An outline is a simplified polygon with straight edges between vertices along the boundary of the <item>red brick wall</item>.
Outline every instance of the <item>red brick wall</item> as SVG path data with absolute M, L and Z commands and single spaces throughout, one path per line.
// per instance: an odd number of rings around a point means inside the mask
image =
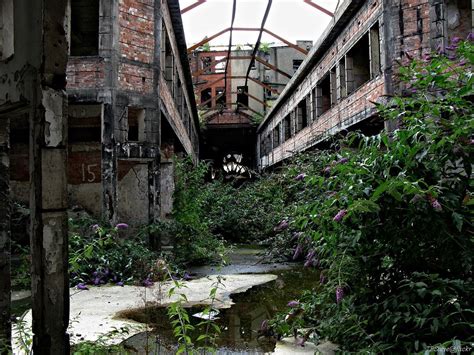
M 124 58 L 145 63 L 152 63 L 154 50 L 154 1 L 150 0 L 121 0 L 119 5 L 120 47 L 120 55 Z
M 102 58 L 94 57 L 86 58 L 88 57 L 70 57 L 68 62 L 67 71 L 67 89 L 102 88 L 104 85 L 104 62 Z
M 118 79 L 119 83 L 119 87 L 124 90 L 137 91 L 144 93 L 151 93 L 153 89 L 153 71 L 150 69 L 131 64 L 121 63 L 119 66 L 119 75 Z

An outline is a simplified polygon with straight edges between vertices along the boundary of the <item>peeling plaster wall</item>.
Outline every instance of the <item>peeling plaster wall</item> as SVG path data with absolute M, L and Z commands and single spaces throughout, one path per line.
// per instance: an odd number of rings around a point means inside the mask
M 148 223 L 148 196 L 149 192 L 148 177 L 148 165 L 145 163 L 133 162 L 134 164 L 128 172 L 118 183 L 118 222 L 126 221 L 133 230 L 137 230 L 141 225 Z M 120 170 L 122 161 L 119 160 L 118 166 Z

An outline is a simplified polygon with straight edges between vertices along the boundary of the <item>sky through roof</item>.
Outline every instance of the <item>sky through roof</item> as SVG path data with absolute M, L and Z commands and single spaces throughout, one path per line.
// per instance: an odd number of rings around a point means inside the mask
M 274 0 L 266 23 L 265 28 L 293 43 L 299 40 L 309 40 L 316 41 L 320 36 L 332 18 L 301 0 Z M 207 1 L 182 15 L 184 28 L 188 47 L 195 43 L 220 31 L 230 27 L 233 0 L 207 0 Z M 236 16 L 234 27 L 244 27 L 259 28 L 261 24 L 268 0 L 237 0 Z M 255 44 L 259 32 L 233 32 L 233 45 Z M 332 12 L 336 10 L 338 0 L 311 0 L 316 4 Z M 210 42 L 211 46 L 228 46 L 229 33 L 226 33 Z M 264 33 L 262 37 L 262 42 L 278 44 L 284 44 L 268 34 Z M 181 9 L 196 3 L 196 0 L 179 0 Z M 344 0 L 339 0 L 340 5 Z

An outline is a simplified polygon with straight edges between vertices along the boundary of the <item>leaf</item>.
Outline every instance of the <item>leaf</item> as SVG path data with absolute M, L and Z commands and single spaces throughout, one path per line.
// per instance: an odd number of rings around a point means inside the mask
M 462 215 L 456 212 L 453 212 L 452 214 L 453 222 L 458 231 L 461 232 L 462 230 L 464 220 Z

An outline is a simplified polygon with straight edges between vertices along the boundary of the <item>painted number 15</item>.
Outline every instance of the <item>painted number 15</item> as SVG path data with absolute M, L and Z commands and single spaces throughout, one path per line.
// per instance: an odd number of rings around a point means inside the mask
M 93 168 L 99 165 L 97 164 L 82 164 L 82 181 L 85 182 L 94 182 L 96 179 L 96 175 L 93 171 Z

